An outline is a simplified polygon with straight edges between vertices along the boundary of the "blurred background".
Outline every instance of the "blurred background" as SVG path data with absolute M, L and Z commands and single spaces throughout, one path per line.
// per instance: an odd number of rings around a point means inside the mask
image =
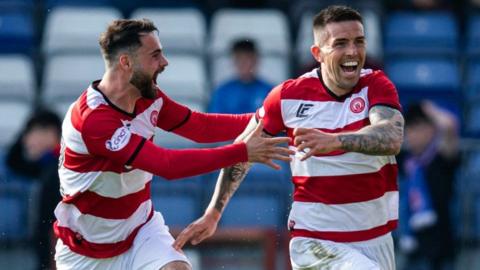
M 427 256 L 420 256 L 422 263 L 412 259 L 420 251 L 408 241 L 397 245 L 397 269 L 480 269 L 480 88 L 480 0 L 331 1 L 323 0 L 209 0 L 199 1 L 177 0 L 0 0 L 0 269 L 54 269 L 50 264 L 54 240 L 51 234 L 52 210 L 58 200 L 58 177 L 55 172 L 58 153 L 58 117 L 62 119 L 68 107 L 92 81 L 102 77 L 104 66 L 98 44 L 98 37 L 110 21 L 119 18 L 150 18 L 156 25 L 170 66 L 158 77 L 158 84 L 169 96 L 195 110 L 239 113 L 256 108 L 266 94 L 265 89 L 310 70 L 317 65 L 309 52 L 313 39 L 311 31 L 312 16 L 328 4 L 346 4 L 358 9 L 363 14 L 368 46 L 366 67 L 383 69 L 396 85 L 404 108 L 423 100 L 429 100 L 440 106 L 456 119 L 460 153 L 458 165 L 446 171 L 451 175 L 444 191 L 447 217 L 451 225 L 451 241 L 443 241 L 443 236 L 427 243 L 427 248 L 446 244 L 451 253 L 445 255 L 452 260 L 440 268 L 433 268 Z M 225 211 L 216 236 L 198 246 L 185 248 L 196 269 L 289 269 L 287 219 L 292 189 L 288 164 L 282 164 L 283 170 L 274 171 L 262 165 L 254 166 Z M 174 234 L 201 215 L 211 196 L 218 172 L 173 182 L 155 177 L 152 183 L 152 199 L 157 210 L 161 211 Z M 170 148 L 205 147 L 159 130 L 154 140 L 161 145 Z M 243 48 L 243 56 L 232 46 L 240 41 L 250 41 Z M 246 100 L 253 102 L 228 108 L 232 104 Z M 250 70 L 251 76 L 242 77 L 242 68 Z

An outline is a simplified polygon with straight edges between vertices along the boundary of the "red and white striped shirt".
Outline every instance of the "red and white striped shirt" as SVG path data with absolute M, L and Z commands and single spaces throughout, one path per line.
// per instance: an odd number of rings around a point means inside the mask
M 397 164 L 394 156 L 375 156 L 352 152 L 335 151 L 323 155 L 311 157 L 305 161 L 300 161 L 301 155 L 297 154 L 291 163 L 292 179 L 295 188 L 293 198 L 293 203 L 289 218 L 289 226 L 293 237 L 300 236 L 343 242 L 363 241 L 377 237 L 393 230 L 397 226 L 398 210 Z M 385 105 L 401 110 L 395 87 L 382 71 L 363 70 L 359 81 L 350 94 L 339 97 L 332 93 L 323 83 L 319 70 L 316 69 L 294 80 L 289 80 L 274 88 L 265 100 L 263 108 L 257 112 L 257 117 L 264 119 L 264 131 L 274 135 L 284 130 L 293 139 L 293 130 L 298 127 L 313 128 L 332 133 L 355 131 L 369 125 L 369 109 L 376 105 Z M 297 150 L 291 144 L 290 149 Z
M 153 173 L 169 178 L 178 178 L 203 173 L 247 160 L 246 148 L 243 143 L 210 149 L 170 150 L 155 146 L 152 142 L 156 126 L 171 131 L 200 142 L 206 142 L 231 140 L 240 134 L 247 124 L 252 115 L 209 115 L 191 111 L 186 107 L 171 100 L 158 89 L 156 99 L 141 98 L 136 102 L 134 113 L 127 113 L 114 105 L 97 89 L 98 81 L 90 86 L 68 110 L 62 126 L 62 151 L 59 170 L 60 181 L 63 198 L 55 210 L 57 220 L 54 225 L 55 234 L 73 251 L 82 255 L 97 258 L 107 258 L 119 255 L 129 249 L 139 229 L 152 217 L 153 207 L 150 198 L 150 183 Z

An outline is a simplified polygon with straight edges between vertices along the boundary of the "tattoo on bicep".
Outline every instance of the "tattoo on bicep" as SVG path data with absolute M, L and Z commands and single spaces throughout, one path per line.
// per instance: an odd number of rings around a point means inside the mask
M 349 151 L 359 152 L 372 155 L 386 155 L 395 154 L 398 150 L 401 144 L 403 136 L 403 129 L 404 121 L 402 115 L 397 110 L 384 106 L 375 106 L 370 111 L 370 120 L 372 125 L 366 127 L 355 133 L 340 135 L 339 139 L 344 150 Z

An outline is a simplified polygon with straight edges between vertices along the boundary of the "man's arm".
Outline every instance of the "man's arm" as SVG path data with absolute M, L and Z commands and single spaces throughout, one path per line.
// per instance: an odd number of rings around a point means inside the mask
M 245 177 L 251 164 L 246 162 L 244 163 L 239 163 L 233 166 L 222 169 L 219 175 L 216 185 L 214 193 L 204 215 L 199 219 L 192 223 L 178 235 L 173 245 L 175 249 L 179 250 L 189 241 L 195 245 L 212 235 L 215 231 L 219 220 L 224 210 L 230 199 L 238 188 Z M 245 130 L 236 140 L 241 140 L 249 135 L 255 127 L 256 123 L 255 119 L 253 117 L 249 124 Z M 277 169 L 281 168 L 272 162 L 270 165 L 275 167 Z M 269 136 L 264 133 L 263 132 L 264 136 Z
M 297 151 L 303 151 L 310 149 L 301 160 L 304 160 L 314 155 L 332 152 L 336 150 L 341 150 L 349 152 L 357 152 L 372 155 L 394 155 L 399 153 L 403 140 L 404 119 L 400 112 L 393 108 L 386 106 L 378 105 L 371 108 L 369 114 L 369 119 L 371 124 L 357 131 L 353 132 L 337 133 L 326 133 L 315 129 L 297 128 L 294 131 L 295 138 L 294 143 L 297 147 Z
M 338 139 L 341 143 L 341 149 L 352 152 L 358 152 L 371 155 L 395 155 L 399 153 L 403 140 L 404 119 L 399 111 L 390 107 L 378 105 L 371 108 L 369 114 L 371 125 L 367 126 L 356 132 L 352 133 L 339 134 Z

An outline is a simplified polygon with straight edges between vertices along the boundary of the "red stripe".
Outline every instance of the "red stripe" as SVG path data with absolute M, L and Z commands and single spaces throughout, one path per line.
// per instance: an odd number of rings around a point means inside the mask
M 120 173 L 128 171 L 122 164 L 116 163 L 106 158 L 99 156 L 94 156 L 86 154 L 81 154 L 77 153 L 70 149 L 71 148 L 66 147 L 65 151 L 64 160 L 63 166 L 68 169 L 79 173 L 98 172 L 108 171 L 111 172 Z
M 111 219 L 127 219 L 135 212 L 142 203 L 150 199 L 150 182 L 145 184 L 145 188 L 137 192 L 118 198 L 111 198 L 102 196 L 92 191 L 88 191 L 65 197 L 62 201 L 67 204 L 73 204 L 83 214 L 87 214 L 102 218 Z
M 325 176 L 315 177 L 293 176 L 292 180 L 295 186 L 294 197 L 294 201 L 305 202 L 318 202 L 328 204 L 336 204 L 362 202 L 378 198 L 384 195 L 388 191 L 394 191 L 398 190 L 397 183 L 397 173 L 398 169 L 396 164 L 385 164 L 378 172 L 361 174 L 336 176 Z
M 339 232 L 333 232 L 325 231 L 321 232 L 317 231 L 311 231 L 300 229 L 293 229 L 290 233 L 291 237 L 304 237 L 313 238 L 338 242 L 349 242 L 366 241 L 383 235 L 392 231 L 396 228 L 398 224 L 398 220 L 390 220 L 385 224 L 371 229 L 359 231 Z
M 93 258 L 101 259 L 105 258 L 109 258 L 117 256 L 127 251 L 131 247 L 134 240 L 139 231 L 152 217 L 154 212 L 153 207 L 146 221 L 135 228 L 129 235 L 125 240 L 113 243 L 103 244 L 93 243 L 85 240 L 80 234 L 73 231 L 67 227 L 63 227 L 58 225 L 58 221 L 55 222 L 53 226 L 55 235 L 60 238 L 65 245 L 69 247 L 72 251 L 81 255 Z

